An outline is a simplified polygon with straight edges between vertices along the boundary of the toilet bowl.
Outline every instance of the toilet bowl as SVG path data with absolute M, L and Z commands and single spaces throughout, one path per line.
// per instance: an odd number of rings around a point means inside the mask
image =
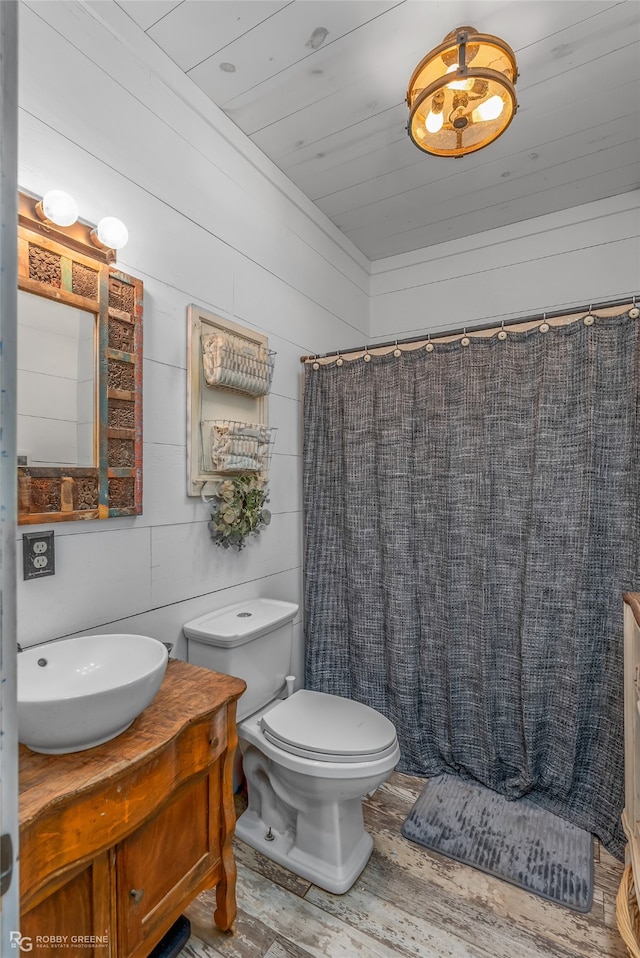
M 394 727 L 386 718 L 364 705 L 333 695 L 301 690 L 276 705 L 272 705 L 241 722 L 238 731 L 248 785 L 248 808 L 237 821 L 237 835 L 265 855 L 330 892 L 341 894 L 349 889 L 368 861 L 373 845 L 371 837 L 364 829 L 361 800 L 385 781 L 399 760 L 400 754 Z
M 298 606 L 262 598 L 211 613 L 184 625 L 190 662 L 238 676 L 248 683 L 246 703 L 241 697 L 238 714 L 238 737 L 248 789 L 248 807 L 238 820 L 235 834 L 264 855 L 328 891 L 339 894 L 349 889 L 368 861 L 374 843 L 364 827 L 361 801 L 386 780 L 401 757 L 394 726 L 388 719 L 369 706 L 338 696 L 303 689 L 283 698 L 290 656 L 292 624 Z

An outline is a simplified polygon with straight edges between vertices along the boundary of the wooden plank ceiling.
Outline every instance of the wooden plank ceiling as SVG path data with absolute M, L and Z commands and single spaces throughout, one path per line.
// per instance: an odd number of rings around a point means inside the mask
M 327 216 L 371 260 L 399 254 L 640 188 L 640 3 L 636 0 L 477 0 L 473 2 L 414 0 L 119 0 L 119 4 L 136 23 Z M 406 84 L 416 64 L 454 28 L 464 23 L 504 38 L 516 51 L 520 75 L 517 85 L 519 111 L 506 133 L 486 149 L 460 159 L 433 157 L 419 152 L 406 135 Z

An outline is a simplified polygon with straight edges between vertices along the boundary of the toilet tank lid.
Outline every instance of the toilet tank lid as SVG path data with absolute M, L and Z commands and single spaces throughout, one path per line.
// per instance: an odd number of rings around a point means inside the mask
M 184 635 L 219 647 L 231 647 L 244 644 L 292 620 L 299 609 L 297 604 L 273 599 L 259 598 L 228 606 L 205 614 L 183 625 Z

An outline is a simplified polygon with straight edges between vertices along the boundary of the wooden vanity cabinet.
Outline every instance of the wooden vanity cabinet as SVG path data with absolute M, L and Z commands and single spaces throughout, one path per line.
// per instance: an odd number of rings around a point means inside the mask
M 38 954 L 110 958 L 145 958 L 193 898 L 203 890 L 216 886 L 215 925 L 226 931 L 235 919 L 235 865 L 231 845 L 235 820 L 233 800 L 233 759 L 237 741 L 235 722 L 236 703 L 245 686 L 242 681 L 172 659 L 161 688 L 153 702 L 125 733 L 108 743 L 83 752 L 57 756 L 38 755 L 21 746 L 20 765 L 20 828 L 21 934 L 30 937 Z
M 120 954 L 133 956 L 163 922 L 168 910 L 178 916 L 192 896 L 193 889 L 201 889 L 219 881 L 221 876 L 219 833 L 218 794 L 209 777 L 201 777 L 182 791 L 155 817 L 116 848 L 116 886 L 123 891 L 117 896 Z
M 110 890 L 108 857 L 106 853 L 85 865 L 71 877 L 67 875 L 64 884 L 21 917 L 21 933 L 34 943 L 33 950 L 37 954 L 36 947 L 47 955 L 80 954 L 78 949 L 60 947 L 53 944 L 35 944 L 39 936 L 47 936 L 49 940 L 70 944 L 71 935 L 83 942 L 82 953 L 87 956 L 115 957 L 118 951 L 108 945 L 110 937 Z M 100 936 L 95 948 L 89 944 L 92 936 Z

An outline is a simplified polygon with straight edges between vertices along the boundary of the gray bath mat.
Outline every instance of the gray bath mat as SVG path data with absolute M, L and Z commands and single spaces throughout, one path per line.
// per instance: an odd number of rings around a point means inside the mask
M 521 887 L 526 890 L 579 912 L 589 912 L 593 900 L 593 842 L 590 834 L 546 811 L 525 798 L 511 802 L 481 785 L 449 775 L 441 775 L 428 781 L 402 828 L 403 837 Z

